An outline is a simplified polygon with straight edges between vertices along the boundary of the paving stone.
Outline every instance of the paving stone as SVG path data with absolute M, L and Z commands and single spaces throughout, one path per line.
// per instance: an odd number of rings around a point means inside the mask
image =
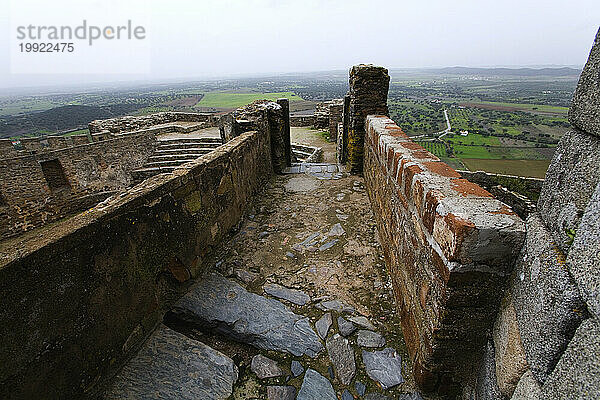
M 365 393 L 366 389 L 366 385 L 363 383 L 359 381 L 356 381 L 355 384 L 355 388 L 358 394 L 358 395 L 363 396 Z
M 385 348 L 384 350 L 371 352 L 362 350 L 362 355 L 363 361 L 368 376 L 379 383 L 384 389 L 388 389 L 404 382 L 404 379 L 402 375 L 402 361 L 400 357 L 393 348 Z
M 511 398 L 511 400 L 541 400 L 542 398 L 541 388 L 539 384 L 532 374 L 530 370 L 527 370 L 523 375 L 519 381 Z
M 304 372 L 304 368 L 301 363 L 295 360 L 292 360 L 291 365 L 291 371 L 294 377 L 298 377 L 299 376 Z
M 600 238 L 600 183 L 596 188 L 594 193 L 583 215 L 572 246 L 567 257 L 567 266 L 573 277 L 585 302 L 587 303 L 588 309 L 596 319 L 600 319 L 600 247 L 598 238 Z
M 359 330 L 357 338 L 357 344 L 362 347 L 374 348 L 383 347 L 386 343 L 384 337 L 378 333 L 372 331 L 366 330 Z
M 582 215 L 596 187 L 600 181 L 600 138 L 575 130 L 570 130 L 562 137 L 556 149 L 551 163 L 548 169 L 541 193 L 538 202 L 538 210 L 545 224 L 559 247 L 566 253 L 572 240 L 570 235 L 576 232 Z
M 315 323 L 315 327 L 319 336 L 323 339 L 325 339 L 332 324 L 332 317 L 331 313 L 326 313 Z
M 310 302 L 310 296 L 303 292 L 298 290 L 292 289 L 287 288 L 277 284 L 271 283 L 264 285 L 263 290 L 268 294 L 275 297 L 289 301 L 297 305 L 302 306 Z
M 233 386 L 238 377 L 238 370 L 233 361 L 224 355 L 200 342 L 188 338 L 181 334 L 161 325 L 151 336 L 136 355 L 127 363 L 119 373 L 105 395 L 105 399 L 110 400 L 131 398 L 144 399 L 156 398 L 175 399 L 223 399 L 228 397 L 232 394 Z
M 351 322 L 347 320 L 342 317 L 338 317 L 337 320 L 339 331 L 341 335 L 346 337 L 350 335 L 355 332 L 356 328 L 356 326 Z
M 588 319 L 582 322 L 549 378 L 543 386 L 541 398 L 550 400 L 559 399 L 600 399 L 600 323 L 593 319 Z
M 294 400 L 296 393 L 296 388 L 292 386 L 267 386 L 267 400 Z
M 335 239 L 325 243 L 319 247 L 319 251 L 324 251 L 329 249 L 335 245 L 339 240 L 337 239 Z
M 326 311 L 333 311 L 351 313 L 355 312 L 354 308 L 345 304 L 338 300 L 330 300 L 319 303 L 316 307 L 320 309 Z
M 312 369 L 307 369 L 302 385 L 298 393 L 297 400 L 337 400 L 337 397 L 333 388 L 329 380 L 321 375 L 316 371 Z
M 560 355 L 566 347 L 584 316 L 585 305 L 573 280 L 566 268 L 564 256 L 555 243 L 536 212 L 527 218 L 527 234 L 525 244 L 516 266 L 516 272 L 512 285 L 512 299 L 516 313 L 518 327 L 529 366 L 537 380 L 543 383 L 558 361 Z
M 342 400 L 354 400 L 354 398 L 352 394 L 346 389 L 342 394 Z
M 317 335 L 310 326 L 308 318 L 294 313 L 279 301 L 254 294 L 247 291 L 239 285 L 214 273 L 208 275 L 191 288 L 189 292 L 178 301 L 169 313 L 169 317 L 177 318 L 195 326 L 201 330 L 212 330 L 238 341 L 251 344 L 260 349 L 271 350 L 290 353 L 297 356 L 307 355 L 314 358 L 324 349 Z
M 348 317 L 348 320 L 364 328 L 371 330 L 375 330 L 376 328 L 366 317 L 362 316 L 350 316 L 352 317 Z
M 596 36 L 595 41 L 586 64 L 580 76 L 579 82 L 575 91 L 569 111 L 569 122 L 574 126 L 588 133 L 598 136 L 600 136 L 600 29 Z
M 344 234 L 345 232 L 345 231 L 341 225 L 340 223 L 335 223 L 337 224 L 334 224 L 328 233 L 328 236 L 340 236 Z
M 258 354 L 253 357 L 251 361 L 251 370 L 256 374 L 258 378 L 262 379 L 280 376 L 283 375 L 283 370 L 278 366 L 276 361 L 262 355 Z
M 344 385 L 349 385 L 356 372 L 356 368 L 354 356 L 354 352 L 347 339 L 337 334 L 336 334 L 326 340 L 326 347 L 329 357 L 333 364 L 335 372 L 339 381 Z
M 500 392 L 509 399 L 522 375 L 528 368 L 528 366 L 517 322 L 511 294 L 509 293 L 503 300 L 493 330 L 492 336 L 494 341 L 496 377 Z

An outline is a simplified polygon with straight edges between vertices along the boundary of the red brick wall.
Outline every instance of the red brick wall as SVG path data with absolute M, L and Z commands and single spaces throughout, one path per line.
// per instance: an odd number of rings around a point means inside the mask
M 482 346 L 494 318 L 505 281 L 521 248 L 525 232 L 524 223 L 512 210 L 477 185 L 461 178 L 459 174 L 419 145 L 411 141 L 390 118 L 382 116 L 368 116 L 365 128 L 364 176 L 376 219 L 401 318 L 403 332 L 414 366 L 416 380 L 426 390 L 448 390 L 450 381 L 457 381 L 465 362 Z

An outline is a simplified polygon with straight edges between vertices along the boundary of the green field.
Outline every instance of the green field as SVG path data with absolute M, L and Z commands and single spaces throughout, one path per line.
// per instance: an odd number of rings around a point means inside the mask
M 243 93 L 221 92 L 209 92 L 204 95 L 201 101 L 196 104 L 195 107 L 231 108 L 238 108 L 257 100 L 266 99 L 275 101 L 280 98 L 288 98 L 291 102 L 302 101 L 303 99 L 292 92 L 255 93 Z
M 486 145 L 493 146 L 499 146 L 500 142 L 498 138 L 494 136 L 486 136 L 479 134 L 470 133 L 466 136 L 457 135 L 451 134 L 445 136 L 444 139 L 453 144 L 476 145 L 482 146 Z
M 438 157 L 447 157 L 447 154 L 445 146 L 443 143 L 427 141 L 419 141 L 421 142 L 416 142 L 423 147 L 428 151 Z
M 469 158 L 486 159 L 494 159 L 498 160 L 505 159 L 511 159 L 516 160 L 520 159 L 539 160 L 543 160 L 547 158 L 534 148 L 501 147 L 470 146 L 464 145 L 454 145 L 452 146 L 455 157 L 463 159 Z
M 475 171 L 482 170 L 487 172 L 511 175 L 544 178 L 550 162 L 549 160 L 501 160 L 464 158 L 462 161 L 471 171 Z

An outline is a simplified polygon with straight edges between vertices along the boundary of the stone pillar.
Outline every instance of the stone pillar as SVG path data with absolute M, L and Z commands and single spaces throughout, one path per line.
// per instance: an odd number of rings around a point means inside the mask
M 349 112 L 349 124 L 347 154 L 350 171 L 354 173 L 362 173 L 365 129 L 365 118 L 369 115 L 383 115 L 388 116 L 387 97 L 390 77 L 386 68 L 370 65 L 361 64 L 352 67 L 350 71 L 349 84 L 350 87 L 349 92 L 350 99 Z
M 289 100 L 286 98 L 281 98 L 276 101 L 281 107 L 282 111 L 283 123 L 283 143 L 285 147 L 285 159 L 287 166 L 291 166 L 291 146 L 290 127 L 290 123 Z
M 329 105 L 329 141 L 336 143 L 337 141 L 337 124 L 341 121 L 342 117 L 342 111 L 343 103 L 339 99 L 333 101 L 333 103 Z
M 232 114 L 226 114 L 220 118 L 219 123 L 219 129 L 222 143 L 226 143 L 231 140 L 237 136 L 241 133 L 237 126 L 236 117 Z
M 347 148 L 349 125 L 349 121 L 350 95 L 346 94 L 343 100 L 342 119 L 342 133 L 338 137 L 337 153 L 338 163 L 345 164 L 347 160 Z

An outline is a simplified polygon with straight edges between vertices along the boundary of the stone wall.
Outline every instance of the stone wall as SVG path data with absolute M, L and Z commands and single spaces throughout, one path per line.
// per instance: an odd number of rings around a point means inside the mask
M 154 328 L 165 311 L 178 296 L 184 282 L 201 273 L 212 248 L 236 225 L 250 197 L 271 174 L 270 137 L 267 131 L 244 133 L 210 153 L 175 170 L 174 174 L 163 174 L 152 177 L 121 195 L 112 197 L 88 211 L 45 229 L 44 234 L 15 241 L 4 241 L 0 247 L 0 291 L 3 297 L 0 312 L 0 399 L 53 399 L 76 398 L 95 393 L 103 379 L 116 370 Z
M 0 239 L 16 235 L 91 207 L 117 191 L 122 191 L 133 183 L 131 172 L 143 165 L 155 149 L 155 134 L 151 132 L 143 132 L 135 134 L 117 137 L 113 136 L 106 140 L 56 149 L 48 148 L 43 151 L 21 151 L 17 157 L 0 159 L 0 193 L 3 199 L 0 203 Z
M 338 99 L 331 102 L 329 106 L 329 122 L 328 126 L 329 132 L 329 141 L 332 142 L 337 143 L 337 131 L 338 123 L 342 122 L 343 103 L 343 99 Z
M 582 73 L 569 113 L 569 119 L 573 128 L 562 137 L 546 175 L 537 206 L 538 211 L 528 217 L 526 243 L 522 250 L 487 347 L 486 356 L 480 364 L 475 382 L 465 388 L 465 398 L 472 399 L 593 399 L 600 397 L 600 246 L 600 113 L 600 30 L 588 61 Z
M 392 281 L 405 339 L 414 367 L 413 372 L 418 383 L 425 391 L 436 391 L 449 396 L 455 395 L 465 370 L 485 343 L 493 321 L 506 282 L 511 273 L 525 235 L 525 224 L 512 210 L 481 187 L 464 179 L 454 170 L 408 138 L 392 120 L 384 116 L 367 116 L 365 125 L 364 170 L 365 181 L 376 219 L 381 242 Z
M 290 125 L 293 127 L 301 127 L 314 126 L 315 122 L 315 116 L 312 114 L 308 115 L 290 115 Z
M 350 85 L 350 89 L 348 93 L 350 97 L 350 102 L 348 106 L 348 125 L 347 144 L 345 147 L 345 156 L 342 158 L 347 159 L 351 172 L 362 173 L 365 129 L 365 118 L 369 115 L 388 115 L 387 98 L 390 78 L 387 69 L 370 65 L 361 64 L 351 68 L 349 81 Z
M 110 119 L 92 121 L 87 125 L 91 134 L 104 131 L 108 131 L 112 133 L 127 132 L 136 131 L 148 127 L 174 122 L 212 122 L 214 119 L 211 114 L 190 113 L 178 112 L 163 112 L 141 116 L 127 116 Z

